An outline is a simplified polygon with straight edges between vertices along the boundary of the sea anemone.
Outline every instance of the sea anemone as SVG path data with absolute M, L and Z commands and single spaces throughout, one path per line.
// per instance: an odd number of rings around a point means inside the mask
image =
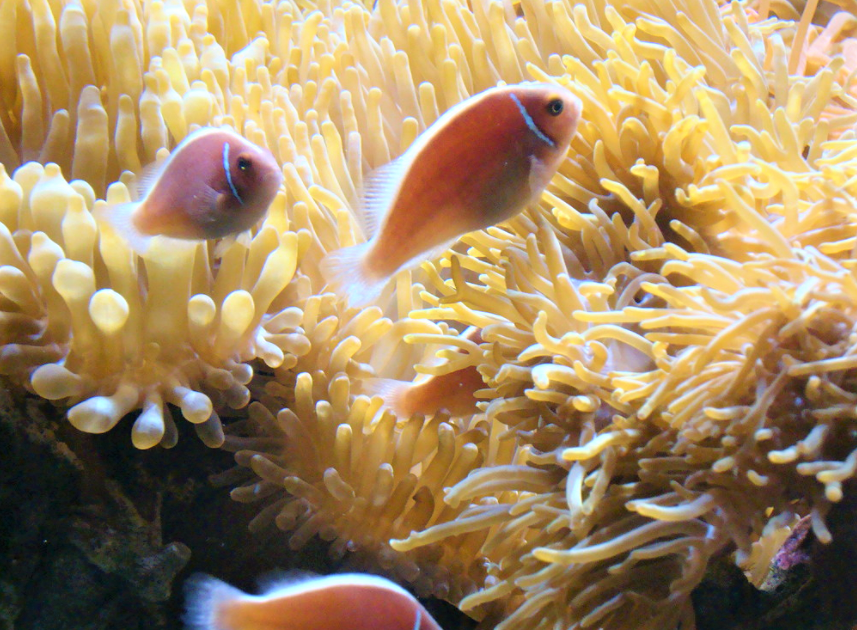
M 331 542 L 331 553 L 360 552 L 377 566 L 503 628 L 606 627 L 665 628 L 693 620 L 688 598 L 712 555 L 736 548 L 742 561 L 762 535 L 809 513 L 817 536 L 829 539 L 823 516 L 857 470 L 853 383 L 857 291 L 852 272 L 857 241 L 853 24 L 839 13 L 813 26 L 814 5 L 677 0 L 667 7 L 658 2 L 421 2 L 217 3 L 171 1 L 96 3 L 3 3 L 0 18 L 8 45 L 0 55 L 0 256 L 0 372 L 41 396 L 69 404 L 69 421 L 86 432 L 104 432 L 138 409 L 131 438 L 137 447 L 170 446 L 178 436 L 166 403 L 177 405 L 207 443 L 234 451 L 239 467 L 220 476 L 238 500 L 264 502 L 253 529 L 275 521 L 296 548 L 315 535 Z M 438 260 L 398 275 L 375 306 L 357 310 L 326 290 L 317 266 L 325 253 L 360 241 L 359 193 L 365 173 L 397 156 L 446 109 L 486 87 L 534 79 L 563 83 L 582 100 L 585 115 L 567 158 L 538 205 L 500 226 L 468 235 Z M 227 125 L 271 150 L 284 167 L 285 187 L 251 238 L 138 258 L 90 213 L 97 205 L 130 201 L 141 168 L 202 125 Z M 475 368 L 484 381 L 477 413 L 396 416 L 379 397 L 363 396 L 366 379 L 448 374 Z M 242 417 L 223 433 L 218 415 L 231 408 Z
M 823 515 L 853 472 L 849 454 L 856 445 L 842 422 L 848 390 L 825 376 L 844 369 L 852 323 L 848 264 L 854 245 L 851 115 L 835 115 L 836 107 L 854 107 L 842 83 L 841 56 L 790 69 L 792 40 L 808 36 L 806 26 L 763 17 L 735 2 L 719 9 L 713 2 L 683 3 L 675 16 L 646 3 L 601 6 L 523 3 L 509 16 L 500 4 L 468 10 L 451 2 L 412 13 L 383 0 L 377 7 L 387 29 L 373 33 L 377 50 L 396 40 L 400 24 L 415 39 L 429 19 L 440 66 L 455 74 L 434 74 L 411 55 L 398 54 L 415 79 L 440 80 L 444 93 L 454 95 L 489 78 L 561 80 L 582 97 L 586 118 L 563 167 L 544 196 L 543 205 L 499 227 L 463 237 L 462 246 L 423 270 L 426 308 L 400 312 L 414 318 L 479 327 L 481 343 L 420 371 L 445 374 L 475 361 L 485 381 L 483 412 L 492 439 L 478 442 L 482 465 L 444 494 L 446 516 L 398 540 L 392 528 L 371 542 L 406 554 L 434 549 L 444 567 L 452 550 L 483 536 L 475 565 L 485 567 L 483 584 L 458 604 L 469 613 L 501 620 L 499 627 L 623 627 L 629 615 L 645 627 L 659 628 L 692 618 L 687 599 L 712 555 L 733 546 L 746 556 L 754 540 L 798 512 L 812 512 L 818 533 L 825 538 Z M 314 477 L 317 494 L 304 502 L 302 523 L 319 516 L 313 526 L 351 549 L 364 550 L 370 541 L 350 534 L 342 519 L 353 513 L 347 503 L 335 518 L 320 480 L 337 466 L 322 462 L 313 474 L 300 471 L 306 460 L 281 449 L 272 488 Z M 371 70 L 372 41 L 362 31 L 352 54 Z M 449 48 L 446 41 L 469 23 L 472 45 L 458 36 Z M 435 583 L 434 591 L 455 601 L 457 588 Z M 257 453 L 245 452 L 239 460 L 259 463 Z M 376 421 L 363 421 L 368 440 Z M 397 441 L 407 423 L 393 426 Z
M 532 469 L 568 471 L 559 487 L 526 485 L 509 473 L 500 490 L 478 471 L 447 492 L 446 502 L 497 500 L 507 508 L 506 519 L 492 524 L 483 551 L 491 561 L 486 588 L 460 602 L 465 611 L 492 601 L 505 607 L 499 627 L 624 627 L 630 617 L 641 627 L 669 627 L 691 618 L 687 598 L 712 554 L 733 546 L 744 555 L 765 529 L 790 520 L 794 511 L 811 513 L 818 538 L 829 540 L 822 515 L 843 496 L 841 483 L 855 474 L 850 377 L 855 302 L 852 287 L 854 162 L 853 116 L 827 117 L 832 103 L 855 104 L 837 80 L 841 56 L 808 77 L 789 72 L 789 45 L 801 32 L 788 22 L 756 19 L 736 2 L 718 11 L 713 3 L 686 4 L 676 18 L 631 4 L 620 9 L 572 9 L 581 38 L 563 59 L 590 119 L 572 145 L 571 158 L 544 198 L 551 213 L 466 237 L 467 255 L 452 254 L 452 289 L 425 315 L 480 326 L 488 346 L 480 369 L 492 394 L 486 417 L 511 428 Z M 392 544 L 395 549 L 408 550 L 456 531 L 434 527 Z M 493 557 L 493 547 L 511 539 L 519 544 Z
M 225 17 L 200 4 L 189 14 L 182 3 L 155 3 L 142 15 L 132 6 L 70 2 L 59 8 L 44 2 L 3 4 L 1 24 L 11 27 L 1 69 L 4 109 L 0 179 L 2 218 L 2 373 L 46 398 L 67 402 L 71 424 L 92 434 L 108 431 L 130 412 L 141 409 L 131 432 L 137 448 L 174 444 L 178 434 L 167 403 L 177 406 L 209 446 L 224 442 L 218 410 L 247 406 L 253 359 L 275 368 L 307 348 L 285 304 L 276 302 L 293 278 L 300 250 L 310 247 L 310 237 L 288 229 L 287 196 L 281 193 L 252 239 L 216 250 L 212 243 L 184 253 L 161 248 L 139 260 L 115 234 L 98 226 L 90 212 L 98 205 L 131 201 L 136 172 L 198 125 L 230 125 L 278 154 L 282 151 L 272 124 L 287 125 L 283 109 L 275 108 L 266 53 L 260 42 L 213 35 Z M 237 47 L 233 73 L 219 40 Z M 252 26 L 263 18 L 260 13 L 245 16 Z

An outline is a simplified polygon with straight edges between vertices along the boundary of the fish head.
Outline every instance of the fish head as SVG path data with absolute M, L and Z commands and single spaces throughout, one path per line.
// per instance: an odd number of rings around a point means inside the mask
M 567 89 L 559 85 L 548 83 L 526 83 L 516 86 L 515 93 L 519 101 L 528 114 L 535 128 L 544 134 L 551 145 L 564 153 L 576 132 L 582 111 L 582 104 L 579 98 Z
M 273 200 L 283 181 L 282 170 L 271 152 L 247 141 L 234 140 L 236 145 L 229 158 L 230 183 L 245 210 L 252 212 L 256 211 L 264 212 Z
M 266 149 L 258 146 L 235 134 L 225 134 L 226 138 L 221 144 L 217 179 L 212 186 L 211 207 L 204 205 L 199 223 L 204 225 L 205 238 L 217 238 L 239 233 L 252 227 L 265 215 L 283 181 L 282 170 L 273 155 Z

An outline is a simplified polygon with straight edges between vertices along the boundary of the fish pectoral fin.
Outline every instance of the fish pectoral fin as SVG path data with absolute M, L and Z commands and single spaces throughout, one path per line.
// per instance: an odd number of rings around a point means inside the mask
M 534 156 L 530 156 L 530 160 L 531 166 L 528 178 L 530 197 L 525 206 L 539 199 L 542 193 L 551 180 L 555 170 L 549 169 L 545 163 Z
M 381 226 L 399 186 L 408 161 L 406 153 L 396 159 L 374 170 L 364 177 L 359 218 L 366 240 L 371 239 Z
M 224 211 L 223 206 L 228 203 L 228 195 L 220 192 L 206 184 L 201 184 L 199 194 L 195 200 L 202 209 L 215 211 L 219 214 L 213 216 L 217 216 Z

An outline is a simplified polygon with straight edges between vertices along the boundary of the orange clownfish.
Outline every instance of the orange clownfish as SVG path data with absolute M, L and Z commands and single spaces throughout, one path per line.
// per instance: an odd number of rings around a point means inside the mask
M 292 579 L 275 583 L 262 595 L 249 595 L 217 579 L 203 575 L 193 576 L 186 585 L 187 603 L 184 621 L 188 630 L 441 630 L 440 626 L 413 595 L 387 579 L 367 574 L 340 574 L 328 576 Z
M 233 236 L 250 228 L 263 217 L 274 198 L 283 180 L 281 168 L 269 151 L 254 144 L 231 130 L 216 128 L 201 128 L 186 137 L 164 161 L 155 165 L 141 179 L 141 199 L 137 202 L 103 207 L 98 213 L 100 218 L 110 223 L 136 252 L 145 253 L 153 237 L 160 236 L 186 240 L 203 240 Z
M 568 89 L 549 83 L 525 83 L 488 89 L 450 108 L 410 146 L 402 156 L 370 175 L 364 189 L 363 209 L 367 231 L 379 226 L 368 242 L 329 253 L 321 262 L 321 270 L 326 280 L 356 306 L 375 300 L 390 277 L 401 268 L 415 266 L 443 251 L 461 235 L 502 222 L 514 216 L 539 197 L 565 158 L 581 114 L 582 104 Z

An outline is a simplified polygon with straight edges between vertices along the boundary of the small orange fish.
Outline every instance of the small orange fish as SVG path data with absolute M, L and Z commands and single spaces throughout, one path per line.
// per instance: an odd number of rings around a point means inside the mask
M 275 196 L 283 180 L 282 170 L 271 153 L 228 129 L 202 128 L 187 136 L 163 162 L 154 166 L 141 180 L 142 199 L 138 202 L 104 207 L 99 213 L 100 218 L 108 221 L 138 253 L 145 253 L 153 237 L 160 236 L 188 240 L 205 240 L 235 235 L 248 229 L 262 218 Z
M 391 276 L 401 268 L 416 265 L 442 252 L 461 235 L 508 220 L 538 198 L 564 159 L 581 114 L 582 104 L 568 89 L 548 83 L 526 83 L 488 89 L 448 110 L 408 148 L 401 157 L 380 169 L 369 178 L 364 192 L 363 209 L 368 233 L 376 223 L 380 227 L 367 243 L 329 253 L 320 264 L 325 279 L 357 306 L 373 301 Z
M 400 418 L 407 418 L 415 414 L 430 416 L 444 410 L 453 416 L 468 416 L 478 411 L 475 392 L 486 387 L 485 382 L 475 366 L 470 366 L 443 375 L 433 376 L 421 382 L 404 381 L 380 378 L 365 379 L 362 383 L 362 392 L 368 396 L 380 396 L 387 407 Z
M 187 603 L 184 621 L 188 630 L 441 630 L 439 625 L 413 595 L 387 579 L 367 574 L 341 574 L 293 580 L 273 584 L 264 595 L 249 595 L 217 579 L 202 575 L 194 576 L 186 585 Z

